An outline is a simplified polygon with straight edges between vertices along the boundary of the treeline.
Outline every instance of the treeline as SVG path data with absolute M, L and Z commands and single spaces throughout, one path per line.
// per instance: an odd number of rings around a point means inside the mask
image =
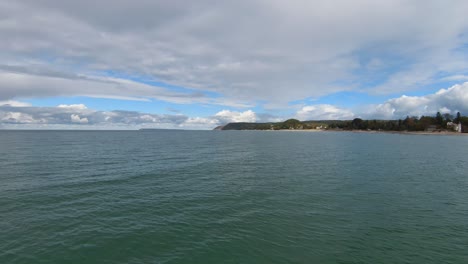
M 372 130 L 395 131 L 419 131 L 454 130 L 453 126 L 448 128 L 447 124 L 451 122 L 457 124 L 460 122 L 465 125 L 464 131 L 468 132 L 468 117 L 462 116 L 459 112 L 455 117 L 449 114 L 442 114 L 439 112 L 434 116 L 425 116 L 417 117 L 415 116 L 411 117 L 407 116 L 405 119 L 393 120 L 364 120 L 357 118 L 350 121 L 344 121 L 334 122 L 329 125 L 329 129 L 358 130 Z
M 365 120 L 358 118 L 351 120 L 332 120 L 310 121 L 300 121 L 296 119 L 289 119 L 283 122 L 261 123 L 230 123 L 216 129 L 227 130 L 273 130 L 296 129 L 314 129 L 337 130 L 360 130 L 393 131 L 432 131 L 453 130 L 453 127 L 447 127 L 447 123 L 451 122 L 457 124 L 460 122 L 463 124 L 463 132 L 468 132 L 468 116 L 463 116 L 459 113 L 455 116 L 448 114 L 442 114 L 439 112 L 434 116 L 409 117 L 409 116 L 404 119 L 396 120 Z
M 296 119 L 289 119 L 283 122 L 258 123 L 245 123 L 247 122 L 230 123 L 224 126 L 218 127 L 215 129 L 220 130 L 274 130 L 295 129 L 313 129 L 322 128 L 324 129 L 328 127 L 328 123 L 329 124 L 336 121 L 300 121 Z

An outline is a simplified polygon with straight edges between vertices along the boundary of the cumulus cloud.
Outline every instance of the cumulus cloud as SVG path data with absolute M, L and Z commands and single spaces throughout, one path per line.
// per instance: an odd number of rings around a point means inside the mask
M 13 106 L 8 105 L 0 106 L 0 123 L 7 124 L 26 124 L 71 125 L 73 124 L 87 126 L 93 126 L 97 125 L 104 126 L 124 125 L 135 128 L 135 126 L 148 123 L 159 124 L 180 124 L 188 118 L 184 116 L 182 117 L 176 115 L 170 116 L 142 113 L 130 111 L 99 111 L 87 108 L 86 105 L 78 104 L 76 105 L 60 105 L 56 107 Z
M 74 123 L 79 123 L 84 124 L 88 123 L 88 119 L 85 117 L 81 118 L 80 116 L 76 114 L 73 114 L 69 117 L 71 118 L 71 122 Z
M 359 117 L 369 119 L 399 119 L 408 116 L 421 116 L 425 115 L 434 116 L 437 112 L 448 113 L 454 115 L 458 112 L 464 114 L 468 114 L 468 82 L 456 85 L 449 88 L 440 90 L 435 93 L 422 96 L 409 96 L 403 95 L 397 98 L 387 100 L 383 103 L 375 105 L 366 105 L 351 109 L 326 104 L 316 105 L 310 105 L 302 107 L 296 114 L 296 118 L 303 120 L 347 120 Z
M 166 115 L 127 111 L 116 110 L 112 111 L 101 111 L 90 109 L 83 104 L 65 105 L 59 105 L 55 107 L 35 107 L 19 103 L 15 106 L 8 104 L 0 105 L 0 127 L 5 128 L 67 128 L 90 129 L 98 128 L 113 129 L 164 128 L 195 129 L 211 129 L 217 126 L 232 122 L 254 122 L 257 120 L 256 113 L 250 110 L 240 112 L 225 110 L 219 112 L 212 116 L 204 117 L 191 117 L 181 114 Z
M 179 103 L 194 102 L 208 103 L 243 102 L 249 106 L 260 100 L 277 105 L 310 97 L 317 97 L 339 91 L 365 88 L 374 93 L 392 93 L 402 90 L 415 89 L 446 75 L 462 75 L 468 67 L 467 59 L 463 49 L 467 41 L 468 22 L 465 12 L 468 8 L 468 2 L 463 0 L 450 1 L 450 5 L 443 1 L 385 1 L 361 0 L 355 1 L 257 0 L 223 1 L 201 0 L 195 5 L 177 1 L 91 1 L 20 0 L 0 2 L 0 57 L 2 61 L 0 68 L 0 101 L 24 97 L 69 96 L 81 95 L 85 96 L 142 100 L 153 98 Z M 105 78 L 101 76 L 110 71 L 129 76 L 146 76 L 152 80 L 194 89 L 199 92 L 181 92 L 118 78 Z M 215 92 L 224 97 L 222 101 L 211 101 L 203 97 L 204 92 Z M 375 82 L 374 76 L 379 76 L 379 85 L 368 86 L 366 82 Z
M 352 119 L 355 115 L 351 110 L 331 105 L 325 104 L 321 104 L 319 105 L 303 106 L 296 114 L 296 118 L 303 120 L 347 120 Z
M 455 114 L 458 112 L 468 114 L 468 82 L 462 84 L 456 85 L 446 89 L 442 89 L 435 93 L 423 96 L 401 96 L 401 97 L 388 100 L 382 104 L 367 106 L 367 112 L 362 113 L 364 116 L 375 117 L 386 119 L 397 119 L 406 117 L 408 115 L 412 116 L 433 115 L 437 112 Z
M 30 114 L 24 113 L 17 111 L 3 112 L 3 114 L 0 110 L 0 124 L 5 123 L 3 124 L 15 123 L 26 124 L 41 123 L 45 123 L 45 120 L 40 118 L 35 118 Z
M 252 111 L 248 110 L 244 112 L 240 112 L 225 110 L 223 110 L 215 114 L 215 118 L 217 118 L 221 123 L 238 122 L 256 122 L 257 118 L 256 114 Z

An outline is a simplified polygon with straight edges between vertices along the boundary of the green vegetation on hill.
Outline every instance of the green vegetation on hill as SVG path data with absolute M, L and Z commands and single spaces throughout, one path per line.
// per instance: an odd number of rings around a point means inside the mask
M 218 130 L 272 130 L 295 129 L 309 129 L 324 128 L 328 126 L 327 121 L 300 121 L 296 119 L 289 119 L 283 122 L 258 123 L 248 123 L 244 122 L 234 123 L 230 123 L 224 126 L 217 127 Z
M 458 113 L 455 117 L 449 114 L 442 114 L 438 112 L 435 116 L 407 117 L 405 119 L 395 120 L 365 120 L 358 118 L 351 120 L 332 120 L 310 121 L 300 121 L 296 119 L 289 119 L 283 122 L 259 123 L 230 123 L 218 129 L 225 130 L 273 130 L 296 129 L 315 129 L 338 130 L 365 130 L 388 131 L 429 131 L 454 130 L 446 125 L 449 122 L 457 123 L 461 122 L 463 125 L 463 132 L 468 132 L 468 117 Z

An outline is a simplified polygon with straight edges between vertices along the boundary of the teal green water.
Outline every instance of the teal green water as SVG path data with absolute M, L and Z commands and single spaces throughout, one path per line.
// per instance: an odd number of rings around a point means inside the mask
M 382 134 L 237 131 L 130 131 L 126 132 L 30 131 L 0 131 L 0 263 L 468 263 L 468 136 L 425 136 Z

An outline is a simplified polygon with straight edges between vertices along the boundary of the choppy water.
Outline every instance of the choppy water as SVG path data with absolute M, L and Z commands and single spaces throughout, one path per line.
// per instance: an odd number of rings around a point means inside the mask
M 130 131 L 126 132 L 30 131 L 0 131 L 0 263 L 468 263 L 468 137 L 378 134 L 236 131 Z

